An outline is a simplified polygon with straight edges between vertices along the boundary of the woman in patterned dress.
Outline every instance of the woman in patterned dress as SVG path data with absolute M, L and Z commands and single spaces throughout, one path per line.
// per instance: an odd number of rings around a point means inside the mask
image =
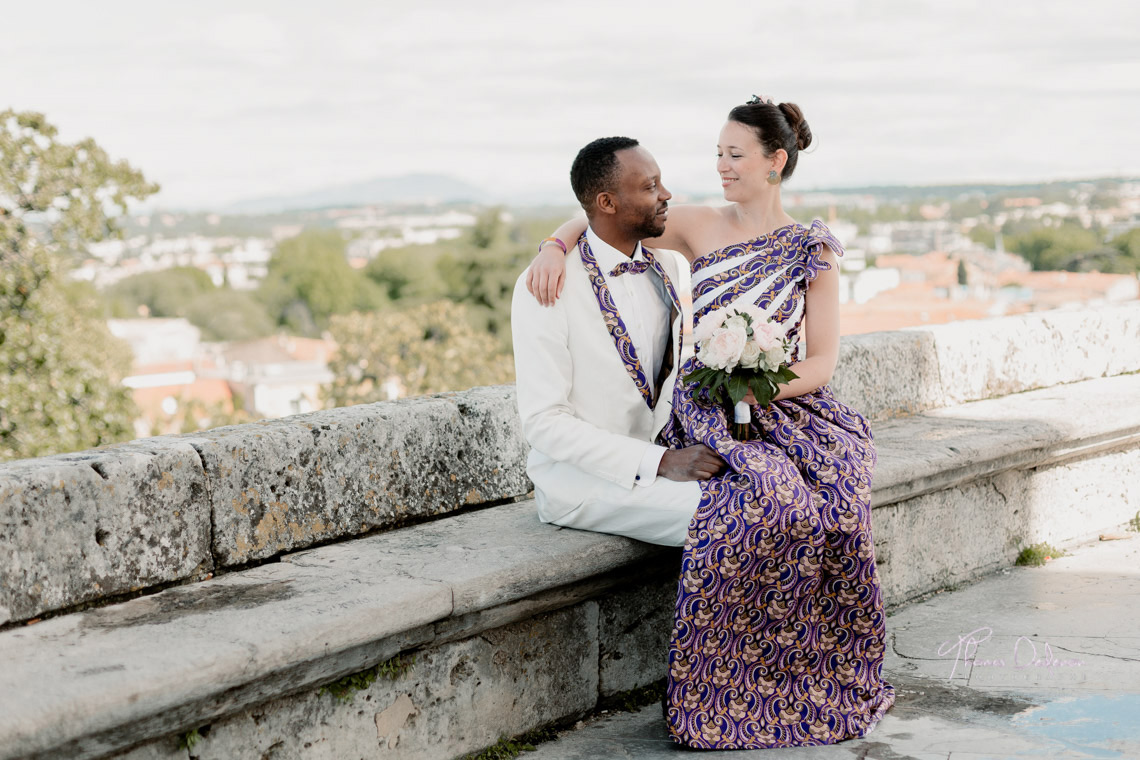
M 702 498 L 687 532 L 669 655 L 667 719 L 673 740 L 693 748 L 742 749 L 829 744 L 867 734 L 894 702 L 894 689 L 883 680 L 884 614 L 872 543 L 870 495 L 875 453 L 869 424 L 859 413 L 835 399 L 828 385 L 837 361 L 839 343 L 837 258 L 843 247 L 820 221 L 804 228 L 784 212 L 779 191 L 813 137 L 797 105 L 756 98 L 731 110 L 717 145 L 717 168 L 728 206 L 674 206 L 664 234 L 646 244 L 680 252 L 692 265 L 694 321 L 730 304 L 754 304 L 785 328 L 797 351 L 792 368 L 799 378 L 783 386 L 769 407 L 752 406 L 752 441 L 733 439 L 723 404 L 679 380 L 675 393 L 673 415 L 659 442 L 673 448 L 702 443 L 719 453 L 729 465 L 721 475 L 701 483 Z M 532 266 L 528 285 L 539 300 L 547 304 L 559 295 L 564 262 L 554 246 L 544 249 Z M 586 225 L 577 219 L 563 225 L 554 235 L 564 240 L 576 240 Z M 699 354 L 687 361 L 681 376 L 698 366 Z

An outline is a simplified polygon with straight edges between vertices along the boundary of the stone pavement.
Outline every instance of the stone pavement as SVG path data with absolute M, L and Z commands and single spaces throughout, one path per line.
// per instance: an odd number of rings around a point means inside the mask
M 886 653 L 885 673 L 898 692 L 896 704 L 868 737 L 829 746 L 724 753 L 731 760 L 799 760 L 853 758 L 872 760 L 993 760 L 1011 758 L 1140 758 L 1140 536 L 1127 532 L 1128 538 L 1070 547 L 1069 554 L 1038 568 L 1012 568 L 956 591 L 942 593 L 892 613 L 886 622 L 891 645 Z M 530 760 L 593 760 L 613 758 L 644 760 L 708 756 L 675 747 L 667 736 L 658 705 L 590 721 L 525 755 Z

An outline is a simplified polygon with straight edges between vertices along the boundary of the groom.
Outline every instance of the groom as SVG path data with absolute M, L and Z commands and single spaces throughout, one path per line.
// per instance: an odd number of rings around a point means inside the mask
M 561 526 L 610 533 L 665 545 L 683 546 L 689 524 L 702 496 L 697 480 L 711 478 L 725 463 L 704 445 L 671 451 L 652 443 L 671 414 L 673 388 L 680 363 L 682 308 L 676 296 L 677 265 L 673 256 L 643 249 L 640 239 L 659 236 L 664 230 L 670 193 L 662 186 L 659 169 L 651 154 L 630 137 L 608 137 L 593 141 L 578 153 L 571 170 L 571 184 L 590 224 L 580 241 L 568 241 L 564 292 L 552 307 L 543 307 L 527 292 L 525 271 L 513 291 L 512 319 L 518 402 L 525 437 L 531 446 L 527 471 L 535 487 L 539 519 Z

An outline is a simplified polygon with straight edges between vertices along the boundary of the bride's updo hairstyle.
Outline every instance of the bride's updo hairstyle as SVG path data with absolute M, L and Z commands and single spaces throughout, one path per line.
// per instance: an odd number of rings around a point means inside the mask
M 780 149 L 786 150 L 788 158 L 781 174 L 783 180 L 790 179 L 797 164 L 799 151 L 807 148 L 812 143 L 812 134 L 800 108 L 795 103 L 785 103 L 775 104 L 754 99 L 748 103 L 734 107 L 728 115 L 728 119 L 750 127 L 754 130 L 766 156 L 770 156 Z

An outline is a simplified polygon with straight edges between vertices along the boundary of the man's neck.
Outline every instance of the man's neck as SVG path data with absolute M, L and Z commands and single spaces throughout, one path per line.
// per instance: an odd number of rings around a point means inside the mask
M 625 256 L 631 258 L 636 252 L 640 238 L 630 235 L 628 231 L 621 230 L 614 225 L 609 225 L 599 220 L 590 220 L 590 227 L 600 239 Z

